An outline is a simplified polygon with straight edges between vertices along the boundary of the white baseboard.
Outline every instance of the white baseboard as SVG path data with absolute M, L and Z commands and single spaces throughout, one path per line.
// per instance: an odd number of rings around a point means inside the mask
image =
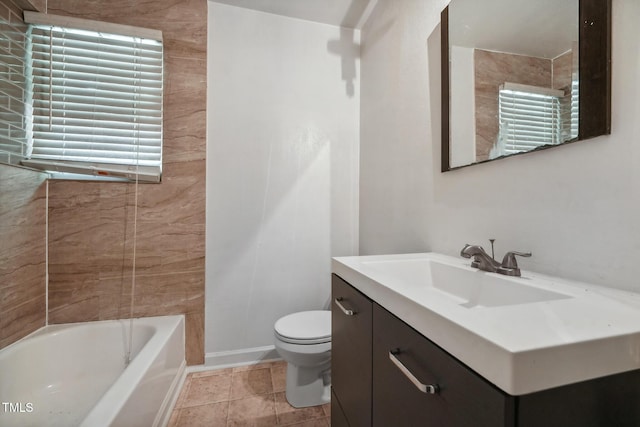
M 272 361 L 281 360 L 274 346 L 270 345 L 271 346 L 257 347 L 230 351 L 206 353 L 204 365 L 191 366 L 187 368 L 189 372 L 195 372 L 205 370 L 217 369 L 268 362 Z

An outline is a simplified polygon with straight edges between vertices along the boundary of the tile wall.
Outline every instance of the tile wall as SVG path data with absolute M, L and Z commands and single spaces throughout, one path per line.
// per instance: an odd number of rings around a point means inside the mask
M 474 49 L 476 104 L 476 157 L 478 161 L 486 160 L 498 134 L 498 95 L 498 88 L 501 83 L 508 82 L 560 89 L 571 87 L 573 69 L 577 69 L 577 59 L 570 51 L 552 60 L 548 59 Z
M 4 165 L 0 165 L 0 235 L 2 239 L 0 246 L 0 349 L 45 325 L 45 279 L 46 186 L 44 174 Z
M 563 89 L 570 88 L 572 83 L 574 70 L 577 72 L 578 65 L 577 64 L 577 57 L 574 57 L 572 50 L 565 53 L 552 60 L 552 69 L 553 67 L 552 75 L 553 79 L 551 87 L 555 89 Z M 577 49 L 574 50 L 577 54 Z
M 165 0 L 150 4 L 142 1 L 90 2 L 57 0 L 47 2 L 50 13 L 159 29 L 163 31 L 165 50 L 165 76 L 163 182 L 159 185 L 139 185 L 138 201 L 134 317 L 185 313 L 187 329 L 187 359 L 189 364 L 202 364 L 204 351 L 204 274 L 205 172 L 206 0 L 176 2 Z M 49 321 L 53 323 L 112 319 L 129 316 L 131 302 L 135 186 L 131 184 L 54 181 L 50 183 L 49 204 Z M 0 230 L 5 241 L 0 252 L 0 348 L 44 325 L 46 316 L 45 292 L 45 195 L 43 174 L 0 166 Z M 20 9 L 44 9 L 45 2 L 37 1 L 32 8 L 24 0 L 3 0 L 0 7 L 15 19 L 20 19 Z
M 46 268 L 45 253 L 46 219 L 46 191 L 45 174 L 0 164 L 0 234 L 2 241 L 0 245 L 0 348 L 3 348 L 43 326 L 46 320 Z M 25 0 L 0 0 L 0 19 L 15 28 L 22 26 L 22 9 L 28 6 Z M 12 48 L 3 43 L 3 49 Z
M 25 90 L 26 80 L 24 73 L 25 68 L 26 36 L 27 28 L 22 19 L 22 9 L 8 0 L 1 0 L 0 5 L 0 62 L 0 163 L 19 165 L 27 149 L 27 140 L 25 110 L 25 102 L 27 95 Z
M 506 82 L 531 85 L 543 87 L 551 87 L 551 60 L 539 58 L 488 51 L 478 49 L 474 50 L 476 103 L 476 161 L 487 160 L 498 134 L 498 95 L 499 85 Z
M 150 316 L 176 314 L 186 314 L 187 364 L 201 364 L 204 360 L 204 320 L 205 192 L 206 35 L 207 0 L 161 0 L 150 2 L 139 0 L 118 0 L 110 1 L 48 0 L 48 13 L 163 30 L 165 54 L 163 177 L 161 184 L 141 184 L 138 189 L 137 224 L 134 220 L 135 184 L 51 181 L 49 193 L 49 322 L 56 323 L 112 319 L 129 317 L 132 284 L 133 230 L 137 226 L 134 316 Z

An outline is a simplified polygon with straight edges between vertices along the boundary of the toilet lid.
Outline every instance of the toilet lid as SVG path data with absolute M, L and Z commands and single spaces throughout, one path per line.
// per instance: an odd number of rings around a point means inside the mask
M 317 310 L 315 311 L 309 311 L 294 313 L 283 317 L 276 321 L 274 328 L 277 334 L 284 338 L 300 341 L 330 341 L 331 335 L 331 311 L 325 310 Z

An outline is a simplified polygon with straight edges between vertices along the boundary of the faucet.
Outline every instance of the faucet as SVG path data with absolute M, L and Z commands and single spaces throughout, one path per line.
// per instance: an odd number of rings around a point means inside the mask
M 505 275 L 512 276 L 521 276 L 521 272 L 517 264 L 515 256 L 532 257 L 530 252 L 526 253 L 514 251 L 510 251 L 505 254 L 502 263 L 498 263 L 493 257 L 486 253 L 484 249 L 478 245 L 472 245 L 466 244 L 459 254 L 465 258 L 473 258 L 471 265 L 471 267 L 479 269 L 483 271 L 494 272 Z M 491 239 L 492 247 L 493 250 L 493 239 Z
M 471 267 L 490 272 L 497 272 L 501 265 L 494 258 L 487 254 L 481 246 L 477 245 L 472 245 L 466 244 L 462 250 L 461 249 L 460 255 L 465 258 L 473 258 L 471 265 Z

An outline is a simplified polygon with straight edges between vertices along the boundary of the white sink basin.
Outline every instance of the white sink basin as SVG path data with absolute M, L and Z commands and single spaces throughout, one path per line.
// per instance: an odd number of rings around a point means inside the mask
M 429 287 L 452 298 L 453 302 L 467 308 L 504 306 L 556 300 L 572 297 L 567 295 L 527 285 L 520 279 L 486 273 L 475 269 L 467 268 L 461 265 L 453 265 L 441 262 L 436 259 L 405 259 L 370 261 L 362 262 L 366 266 L 404 282 L 405 287 Z
M 522 271 L 522 277 L 511 277 L 480 271 L 469 266 L 471 260 L 432 253 L 333 258 L 332 271 L 434 342 L 482 376 L 511 395 L 521 395 L 612 374 L 640 369 L 640 295 L 633 293 Z

